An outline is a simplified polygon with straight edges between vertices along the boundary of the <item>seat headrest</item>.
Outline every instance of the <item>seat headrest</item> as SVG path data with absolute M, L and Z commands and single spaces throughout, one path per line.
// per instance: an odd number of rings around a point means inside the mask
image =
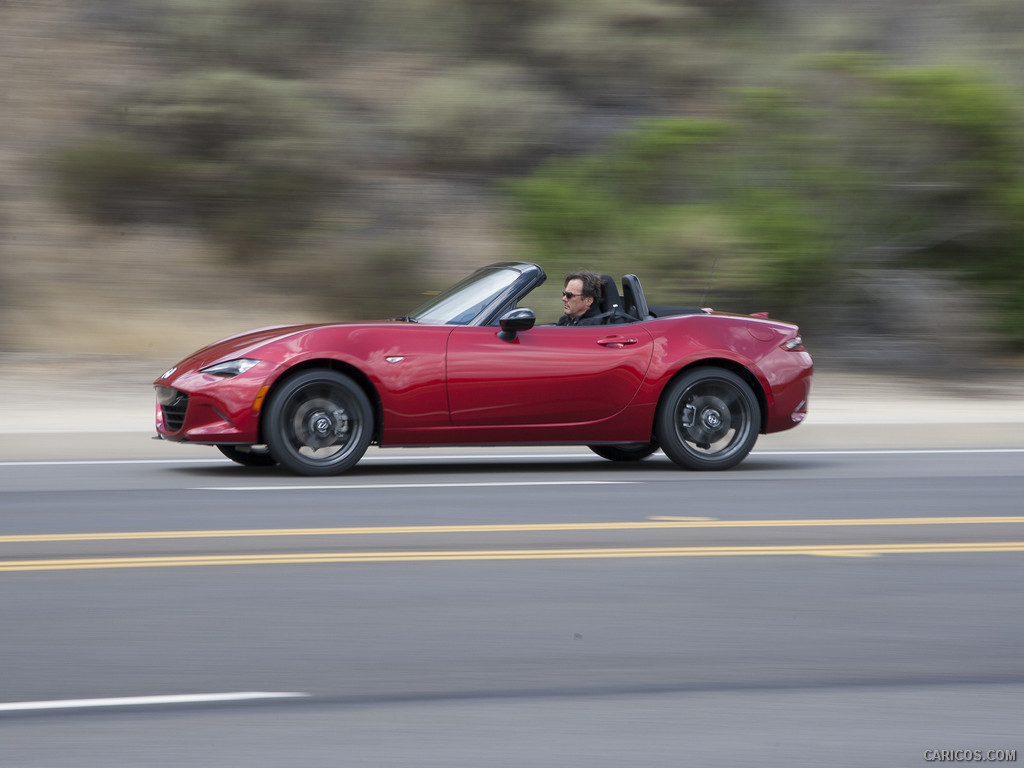
M 602 294 L 600 306 L 602 312 L 611 312 L 616 306 L 621 308 L 622 303 L 615 281 L 610 275 L 605 274 L 601 276 L 602 286 Z

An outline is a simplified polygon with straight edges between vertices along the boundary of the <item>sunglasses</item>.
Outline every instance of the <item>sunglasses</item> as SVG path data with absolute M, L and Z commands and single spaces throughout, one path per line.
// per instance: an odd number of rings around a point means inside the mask
M 578 294 L 566 291 L 562 291 L 562 296 L 566 299 L 572 299 L 578 297 L 582 297 L 586 294 Z

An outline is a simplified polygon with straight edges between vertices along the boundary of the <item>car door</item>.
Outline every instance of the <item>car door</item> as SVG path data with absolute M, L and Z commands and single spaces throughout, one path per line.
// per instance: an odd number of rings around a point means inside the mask
M 501 340 L 495 327 L 461 327 L 454 330 L 448 340 L 446 377 L 452 425 L 458 426 L 486 426 L 571 424 L 598 421 L 618 413 L 629 404 L 640 386 L 652 358 L 653 340 L 640 324 L 580 327 L 539 326 L 519 333 L 513 341 Z

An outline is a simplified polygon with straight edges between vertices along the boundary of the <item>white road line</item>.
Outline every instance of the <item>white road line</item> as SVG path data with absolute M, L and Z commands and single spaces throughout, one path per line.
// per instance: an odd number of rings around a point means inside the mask
M 946 456 L 998 454 L 1024 454 L 1024 447 L 1004 447 L 1004 449 L 904 449 L 852 450 L 848 451 L 821 449 L 817 450 L 753 451 L 751 457 L 767 456 L 774 457 L 797 456 Z M 563 459 L 591 459 L 599 461 L 593 453 L 580 454 L 477 454 L 443 455 L 419 454 L 415 456 L 369 456 L 361 459 L 359 463 L 384 462 L 407 462 L 440 461 L 449 462 L 497 460 L 504 461 Z M 48 461 L 0 461 L 0 469 L 10 467 L 63 467 L 116 466 L 138 464 L 217 464 L 221 466 L 230 466 L 228 459 L 68 459 Z
M 58 460 L 0 461 L 0 467 L 51 466 L 125 465 L 162 464 L 169 465 L 192 464 L 218 464 L 222 466 L 231 466 L 230 460 L 223 458 L 202 458 L 198 459 L 114 459 L 92 460 Z M 517 454 L 487 454 L 437 455 L 426 454 L 406 455 L 366 456 L 361 459 L 359 463 L 416 461 L 425 459 L 447 461 L 463 461 L 477 459 L 517 460 L 526 459 L 592 458 L 597 459 L 596 454 L 586 453 Z
M 805 449 L 752 451 L 751 457 L 767 456 L 774 457 L 797 456 L 942 455 L 989 454 L 1005 454 L 1024 453 L 1024 447 L 1018 448 L 962 448 L 940 449 L 817 449 L 813 450 Z M 600 461 L 593 453 L 517 454 L 470 454 L 448 455 L 444 454 L 384 455 L 364 457 L 360 463 L 381 462 L 412 462 L 426 460 L 439 461 L 577 459 L 586 458 Z M 221 458 L 200 459 L 137 459 L 0 461 L 0 467 L 120 465 L 147 465 L 217 464 L 230 467 L 231 461 Z
M 749 455 L 754 456 L 830 455 L 923 455 L 946 454 L 983 454 L 1006 453 L 1024 453 L 1024 448 L 956 448 L 952 449 L 876 449 L 832 450 L 823 449 L 815 450 L 800 450 L 754 451 Z
M 22 461 L 6 461 L 0 462 L 0 467 L 56 466 L 123 465 L 166 464 L 216 464 L 225 465 L 229 461 L 225 459 L 210 458 L 212 459 L 117 459 L 95 460 L 54 460 Z
M 293 485 L 219 486 L 194 488 L 190 490 L 211 491 L 289 491 L 312 490 L 368 490 L 385 489 L 390 490 L 435 488 L 479 488 L 502 487 L 555 486 L 604 485 L 639 484 L 639 481 L 605 481 L 584 480 L 580 481 L 507 481 L 483 482 L 393 483 L 357 484 L 343 484 L 321 485 L 317 484 Z
M 309 697 L 309 693 L 289 692 L 230 692 L 226 693 L 167 695 L 109 698 L 14 702 L 0 703 L 0 712 L 10 712 L 40 710 L 162 705 L 223 702 L 268 699 Z

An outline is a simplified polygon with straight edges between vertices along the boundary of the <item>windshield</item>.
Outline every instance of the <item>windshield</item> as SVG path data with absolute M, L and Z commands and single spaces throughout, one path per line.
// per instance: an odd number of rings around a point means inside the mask
M 408 318 L 415 322 L 429 324 L 448 324 L 461 325 L 468 324 L 482 312 L 496 297 L 511 286 L 521 276 L 518 271 L 511 269 L 494 268 L 479 270 L 418 308 Z

